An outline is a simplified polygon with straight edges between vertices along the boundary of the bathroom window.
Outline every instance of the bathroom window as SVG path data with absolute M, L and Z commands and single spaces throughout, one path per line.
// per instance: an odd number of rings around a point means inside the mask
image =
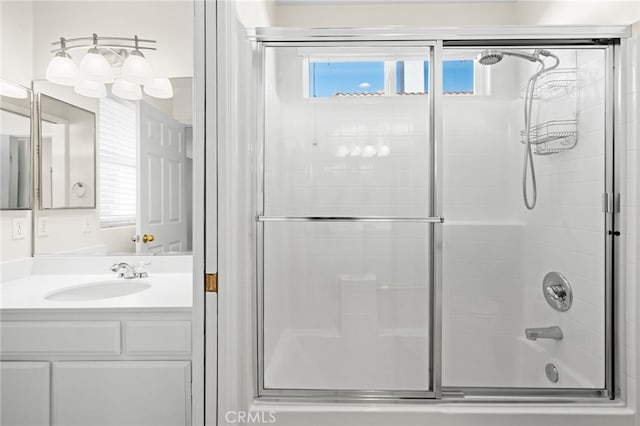
M 100 224 L 101 228 L 135 225 L 136 220 L 137 162 L 136 154 L 137 146 L 137 139 L 136 108 L 132 103 L 119 101 L 109 98 L 101 98 L 100 102 L 99 119 L 99 149 L 100 161 L 99 194 Z
M 309 61 L 309 85 L 308 96 L 313 98 L 360 96 L 419 95 L 426 95 L 429 91 L 429 62 L 422 60 L 400 60 L 396 61 Z M 475 61 L 470 59 L 443 60 L 443 90 L 446 95 L 476 94 L 476 76 Z
M 375 62 L 310 62 L 310 97 L 320 97 L 343 96 L 361 94 L 380 95 L 384 94 L 385 82 L 385 64 L 382 60 Z
M 475 86 L 474 82 L 475 78 L 475 74 L 474 65 L 475 61 L 467 59 L 465 60 L 447 60 L 443 61 L 443 90 L 444 94 L 475 94 Z

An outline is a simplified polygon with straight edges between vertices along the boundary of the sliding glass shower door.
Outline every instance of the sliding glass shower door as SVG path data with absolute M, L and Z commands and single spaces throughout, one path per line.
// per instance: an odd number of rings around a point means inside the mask
M 434 229 L 441 221 L 434 210 L 434 154 L 432 118 L 434 100 L 429 92 L 434 80 L 432 45 L 343 43 L 261 44 L 263 124 L 258 143 L 257 212 L 257 265 L 258 395 L 305 394 L 434 397 L 434 298 Z
M 446 92 L 442 102 L 443 132 L 443 210 L 448 222 L 443 228 L 443 299 L 442 382 L 445 391 L 462 391 L 465 395 L 490 394 L 607 396 L 611 386 L 611 256 L 613 208 L 603 208 L 603 196 L 613 204 L 612 167 L 612 117 L 607 98 L 611 91 L 611 46 L 522 46 L 506 48 L 472 45 L 443 48 L 446 61 L 469 62 L 477 84 L 466 94 Z M 530 118 L 524 114 L 526 104 L 531 108 Z

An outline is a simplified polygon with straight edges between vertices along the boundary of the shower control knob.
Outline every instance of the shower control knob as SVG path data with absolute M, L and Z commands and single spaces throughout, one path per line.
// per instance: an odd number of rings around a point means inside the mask
M 566 292 L 561 285 L 551 285 L 546 288 L 547 294 L 552 298 L 555 300 L 559 300 L 560 301 L 565 299 L 566 297 Z
M 548 304 L 554 309 L 562 312 L 566 311 L 571 307 L 572 301 L 572 291 L 568 281 L 563 275 L 557 272 L 551 272 L 546 274 L 543 281 L 543 294 Z

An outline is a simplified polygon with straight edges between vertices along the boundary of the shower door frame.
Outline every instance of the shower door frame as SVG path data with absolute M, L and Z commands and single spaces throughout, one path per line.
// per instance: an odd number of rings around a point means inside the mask
M 443 386 L 443 397 L 453 401 L 461 399 L 468 402 L 470 398 L 509 400 L 503 398 L 526 398 L 538 401 L 542 398 L 555 398 L 551 402 L 574 401 L 606 401 L 614 400 L 620 392 L 619 386 L 616 382 L 616 362 L 620 362 L 615 349 L 620 346 L 622 337 L 615 334 L 614 322 L 620 320 L 615 315 L 620 304 L 618 293 L 614 288 L 616 284 L 614 249 L 614 232 L 618 226 L 615 215 L 620 212 L 619 185 L 614 158 L 620 155 L 615 149 L 614 134 L 618 132 L 616 118 L 620 113 L 620 106 L 614 105 L 616 91 L 620 84 L 621 56 L 619 39 L 608 38 L 599 40 L 571 39 L 531 39 L 512 40 L 508 43 L 501 39 L 488 40 L 484 39 L 444 42 L 444 48 L 481 48 L 509 49 L 517 48 L 534 49 L 538 48 L 577 49 L 602 49 L 605 55 L 605 68 L 604 167 L 603 218 L 605 263 L 604 290 L 604 388 L 508 387 Z M 606 206 L 605 194 L 612 194 L 610 207 Z M 606 212 L 609 207 L 612 212 Z
M 292 41 L 258 42 L 254 55 L 257 86 L 256 94 L 257 104 L 257 178 L 255 195 L 257 212 L 256 219 L 256 312 L 255 337 L 254 342 L 257 356 L 254 365 L 257 375 L 255 382 L 255 396 L 273 398 L 297 398 L 321 400 L 382 400 L 413 399 L 428 400 L 441 398 L 441 317 L 441 290 L 437 284 L 441 283 L 442 241 L 442 203 L 440 197 L 442 180 L 436 176 L 441 168 L 438 141 L 441 141 L 441 126 L 434 123 L 442 121 L 436 115 L 436 105 L 441 103 L 442 90 L 442 68 L 435 65 L 441 63 L 442 41 L 416 40 L 381 41 L 369 40 L 342 41 Z M 296 47 L 344 48 L 345 47 L 402 47 L 425 48 L 425 58 L 429 57 L 429 134 L 425 141 L 428 146 L 430 159 L 429 182 L 429 217 L 390 217 L 370 216 L 348 217 L 313 217 L 264 216 L 265 194 L 264 190 L 265 170 L 266 122 L 265 118 L 266 108 L 264 95 L 266 87 L 264 63 L 265 47 Z M 285 389 L 265 388 L 264 379 L 264 226 L 265 222 L 386 222 L 423 223 L 428 225 L 429 269 L 429 343 L 429 388 L 424 390 L 374 390 L 356 389 L 352 390 L 310 389 Z
M 614 143 L 614 136 L 623 137 L 620 97 L 622 82 L 621 70 L 622 52 L 619 40 L 628 36 L 628 27 L 600 27 L 554 28 L 552 33 L 541 27 L 509 28 L 498 34 L 494 29 L 474 29 L 466 33 L 461 29 L 420 30 L 378 29 L 259 29 L 249 35 L 256 43 L 255 65 L 257 136 L 257 159 L 264 159 L 264 136 L 265 116 L 263 59 L 265 46 L 343 46 L 351 44 L 359 46 L 425 46 L 431 49 L 430 104 L 431 182 L 431 215 L 441 217 L 443 212 L 442 161 L 442 58 L 444 45 L 453 47 L 498 46 L 515 48 L 542 45 L 549 47 L 599 47 L 605 50 L 605 191 L 615 196 L 614 211 L 604 215 L 605 237 L 605 388 L 567 388 L 443 387 L 441 381 L 442 363 L 442 226 L 431 223 L 431 304 L 430 379 L 431 389 L 425 392 L 277 389 L 264 389 L 263 318 L 263 222 L 258 219 L 264 203 L 259 197 L 261 185 L 256 188 L 255 195 L 257 202 L 255 262 L 256 272 L 254 303 L 258 311 L 254 321 L 254 397 L 274 401 L 286 401 L 299 400 L 309 402 L 393 401 L 433 403 L 444 402 L 460 403 L 515 402 L 560 403 L 608 403 L 625 396 L 622 374 L 617 366 L 623 364 L 625 341 L 623 333 L 613 325 L 624 321 L 624 292 L 617 272 L 620 268 L 620 254 L 623 250 L 618 239 L 614 240 L 612 233 L 618 230 L 619 195 L 620 171 L 614 167 L 614 158 L 622 159 L 621 148 Z M 263 182 L 264 164 L 257 160 L 258 186 Z

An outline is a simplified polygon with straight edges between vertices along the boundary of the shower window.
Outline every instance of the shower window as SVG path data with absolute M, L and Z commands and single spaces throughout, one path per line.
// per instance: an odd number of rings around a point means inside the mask
M 455 94 L 475 94 L 475 66 L 473 60 L 463 59 L 461 60 L 447 60 L 443 61 L 443 93 L 448 95 Z M 405 95 L 410 94 L 424 94 L 429 92 L 429 65 L 428 61 L 399 61 L 395 63 L 396 71 L 396 93 Z
M 384 82 L 385 76 L 384 74 L 385 62 L 311 62 L 310 67 L 310 97 L 325 97 L 356 94 L 384 94 Z
M 362 61 L 338 59 L 333 61 L 321 60 L 308 59 L 308 88 L 306 92 L 310 98 L 320 98 L 366 96 L 421 95 L 426 95 L 429 91 L 429 61 L 411 59 L 392 61 Z M 475 61 L 468 59 L 443 60 L 443 93 L 450 95 L 461 94 L 474 94 L 476 90 L 476 72 Z

